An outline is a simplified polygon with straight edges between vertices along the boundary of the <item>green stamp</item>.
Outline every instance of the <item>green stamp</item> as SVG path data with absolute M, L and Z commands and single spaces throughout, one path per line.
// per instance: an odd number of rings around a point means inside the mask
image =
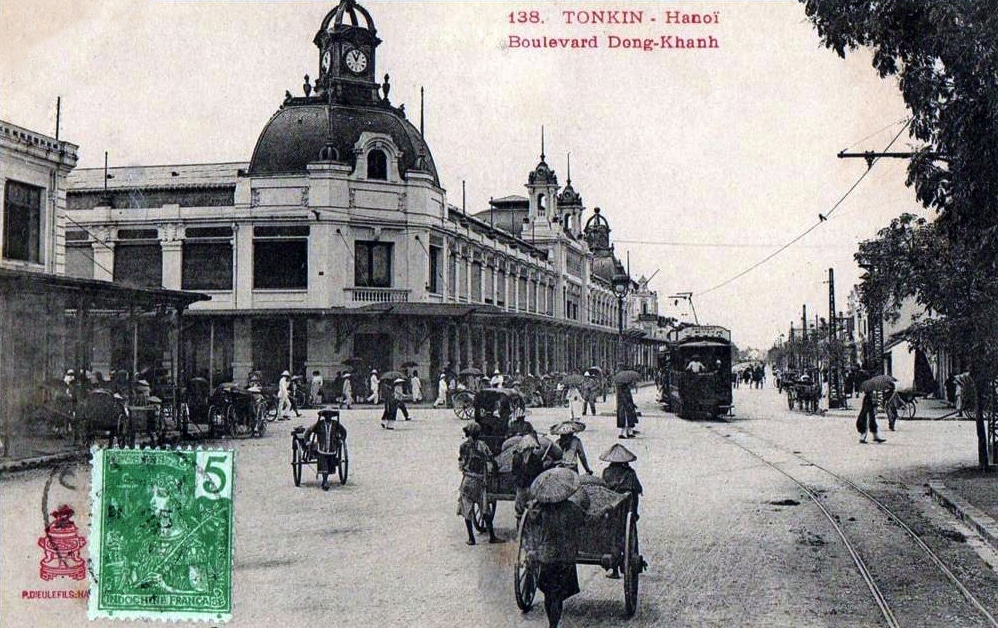
M 90 618 L 154 619 L 224 621 L 232 617 L 233 451 L 214 450 L 93 449 L 90 567 L 91 571 Z

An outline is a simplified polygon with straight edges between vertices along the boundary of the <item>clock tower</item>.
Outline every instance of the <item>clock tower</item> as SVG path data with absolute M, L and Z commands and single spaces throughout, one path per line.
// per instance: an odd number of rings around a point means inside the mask
M 330 103 L 342 104 L 369 105 L 380 102 L 379 87 L 375 79 L 375 64 L 376 48 L 382 41 L 377 37 L 374 22 L 368 11 L 353 0 L 341 0 L 340 4 L 325 17 L 314 39 L 319 51 L 320 72 L 316 85 L 319 94 L 327 98 Z

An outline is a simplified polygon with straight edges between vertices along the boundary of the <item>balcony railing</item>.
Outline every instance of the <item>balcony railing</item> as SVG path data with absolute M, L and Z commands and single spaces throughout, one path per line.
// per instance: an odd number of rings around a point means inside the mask
M 384 288 L 352 287 L 343 289 L 347 296 L 347 301 L 355 303 L 405 303 L 409 301 L 410 290 L 406 289 Z

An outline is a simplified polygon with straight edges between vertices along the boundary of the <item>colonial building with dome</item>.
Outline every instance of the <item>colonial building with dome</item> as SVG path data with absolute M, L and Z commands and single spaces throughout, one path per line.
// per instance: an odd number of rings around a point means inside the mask
M 463 211 L 448 203 L 428 144 L 402 108 L 390 102 L 390 76 L 378 80 L 377 53 L 381 41 L 369 12 L 352 0 L 344 0 L 321 21 L 315 39 L 319 72 L 298 97 L 289 93 L 263 128 L 249 162 L 74 170 L 69 179 L 65 265 L 67 274 L 140 286 L 190 290 L 210 295 L 211 301 L 192 304 L 184 331 L 184 372 L 218 381 L 243 378 L 254 368 L 272 380 L 283 370 L 331 375 L 348 365 L 385 370 L 412 363 L 426 380 L 445 369 L 520 372 L 579 371 L 593 365 L 612 369 L 618 360 L 618 303 L 614 281 L 632 285 L 609 242 L 609 225 L 598 209 L 583 229 L 586 208 L 569 175 L 563 188 L 546 160 L 542 138 L 540 161 L 527 175 L 525 196 L 501 196 L 480 211 Z M 154 367 L 160 355 L 112 329 L 94 359 L 93 369 L 115 369 L 128 352 L 142 352 L 137 361 Z M 629 363 L 653 365 L 656 341 L 629 334 Z M 151 321 L 139 324 L 133 334 L 151 333 Z

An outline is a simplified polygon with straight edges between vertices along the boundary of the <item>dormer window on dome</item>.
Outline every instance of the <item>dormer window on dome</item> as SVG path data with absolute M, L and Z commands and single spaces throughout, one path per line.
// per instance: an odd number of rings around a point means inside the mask
M 384 151 L 375 148 L 369 151 L 367 157 L 367 178 L 377 180 L 387 180 L 388 176 L 387 156 Z

